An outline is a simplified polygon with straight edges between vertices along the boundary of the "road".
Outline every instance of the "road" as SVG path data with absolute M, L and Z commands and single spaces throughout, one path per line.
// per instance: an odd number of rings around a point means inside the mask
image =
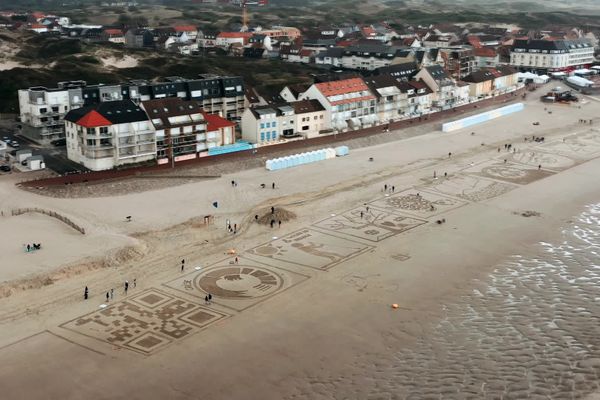
M 11 128 L 8 124 L 3 124 L 0 128 L 0 138 L 7 138 L 12 141 L 17 141 L 20 145 L 19 149 L 11 148 L 11 154 L 17 150 L 31 149 L 33 155 L 42 155 L 47 168 L 50 169 L 60 175 L 80 171 L 86 171 L 86 168 L 68 159 L 66 152 L 66 146 L 55 146 L 43 147 L 28 139 L 18 134 L 16 128 Z

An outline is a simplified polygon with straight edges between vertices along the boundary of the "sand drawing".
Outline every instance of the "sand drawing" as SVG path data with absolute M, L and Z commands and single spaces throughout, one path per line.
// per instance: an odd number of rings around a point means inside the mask
M 441 195 L 437 193 L 424 192 L 419 189 L 409 189 L 388 197 L 385 197 L 369 203 L 372 206 L 415 216 L 423 218 L 427 218 L 462 206 L 467 204 L 465 201 Z M 404 221 L 410 224 L 411 221 Z
M 366 211 L 366 207 L 359 207 L 338 215 L 328 218 L 313 225 L 314 227 L 334 232 L 338 234 L 342 234 L 367 240 L 377 242 L 389 237 L 408 230 L 420 225 L 426 222 L 420 220 L 400 215 L 384 210 L 371 207 Z
M 219 320 L 229 315 L 210 309 L 152 288 L 137 295 L 115 303 L 108 307 L 64 323 L 61 327 L 104 342 L 146 354 L 150 354 L 178 340 L 182 339 Z
M 212 295 L 214 303 L 236 310 L 241 311 L 294 286 L 310 277 L 306 275 L 266 265 L 243 256 L 240 256 L 237 264 L 230 259 L 226 259 L 206 268 L 187 274 L 165 284 L 165 286 L 193 296 L 202 301 L 208 294 Z M 191 288 L 185 283 L 191 281 Z
M 334 236 L 312 229 L 303 229 L 277 239 L 252 249 L 247 252 L 248 257 L 272 264 L 277 261 L 310 267 L 318 269 L 327 269 L 341 262 L 342 261 L 371 249 L 372 247 L 364 244 Z

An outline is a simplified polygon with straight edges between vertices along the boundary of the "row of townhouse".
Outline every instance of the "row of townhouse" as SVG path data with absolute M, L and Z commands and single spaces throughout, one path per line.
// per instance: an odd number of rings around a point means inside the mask
M 104 85 L 89 85 L 84 81 L 60 82 L 56 88 L 36 87 L 19 90 L 18 94 L 23 135 L 39 143 L 47 144 L 54 140 L 64 138 L 64 116 L 73 109 L 108 101 L 123 100 L 131 100 L 136 103 L 153 99 L 175 97 L 199 102 L 205 111 L 212 114 L 219 114 L 229 120 L 239 121 L 247 105 L 244 94 L 244 84 L 241 77 L 223 77 L 212 75 L 203 75 L 194 80 L 178 77 L 170 77 L 158 82 L 141 80 L 135 80 L 118 84 Z
M 280 96 L 281 101 L 275 104 L 251 107 L 243 114 L 241 127 L 243 139 L 251 143 L 263 145 L 277 142 L 284 139 L 299 138 L 310 138 L 325 134 L 338 133 L 384 124 L 451 108 L 516 89 L 518 83 L 516 70 L 510 67 L 490 68 L 468 75 L 464 81 L 454 81 L 445 69 L 437 64 L 420 69 L 411 79 L 389 73 L 385 73 L 362 78 L 357 77 L 346 79 L 315 83 L 307 87 L 296 85 L 288 86 L 281 91 Z
M 235 143 L 235 124 L 215 114 L 206 114 L 198 101 L 176 98 L 166 98 L 144 101 L 136 105 L 132 100 L 116 100 L 70 110 L 65 117 L 66 145 L 68 158 L 94 171 L 106 170 L 125 165 L 147 162 L 155 162 L 159 164 L 172 163 L 207 156 L 215 149 Z
M 510 53 L 510 64 L 515 67 L 521 70 L 538 71 L 542 73 L 564 71 L 571 71 L 576 69 L 589 67 L 595 60 L 595 50 L 590 40 L 586 39 L 563 40 L 543 39 L 519 39 L 514 41 Z

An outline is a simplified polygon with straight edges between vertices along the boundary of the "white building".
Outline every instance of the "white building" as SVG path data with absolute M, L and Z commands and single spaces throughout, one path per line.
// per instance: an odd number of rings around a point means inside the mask
M 312 85 L 305 93 L 301 95 L 301 100 L 310 99 L 316 99 L 323 105 L 325 109 L 331 116 L 331 127 L 334 131 L 341 132 L 351 129 L 358 129 L 375 125 L 379 122 L 379 120 L 376 109 L 376 98 L 364 81 L 360 78 L 352 78 L 343 80 L 318 83 Z
M 120 100 L 100 103 L 94 106 L 81 108 L 70 111 L 64 118 L 67 144 L 67 154 L 69 159 L 95 171 L 111 169 L 121 165 L 143 162 L 156 159 L 157 152 L 155 131 L 146 113 L 130 100 Z
M 590 42 L 585 39 L 569 40 L 533 40 L 519 39 L 514 41 L 510 55 L 510 64 L 520 70 L 527 70 L 547 72 L 558 71 L 587 67 L 595 61 L 594 49 Z
M 281 138 L 288 138 L 301 137 L 306 139 L 330 132 L 330 117 L 327 111 L 318 100 L 302 100 L 276 106 L 264 106 L 247 109 L 242 118 L 242 139 L 251 143 L 266 144 L 277 141 Z

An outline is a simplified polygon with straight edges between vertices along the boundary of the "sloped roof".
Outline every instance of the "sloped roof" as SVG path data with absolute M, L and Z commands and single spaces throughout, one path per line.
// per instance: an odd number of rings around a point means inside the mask
M 335 81 L 324 82 L 315 84 L 317 88 L 323 95 L 328 96 L 332 96 L 341 94 L 352 93 L 354 92 L 368 90 L 368 88 L 364 81 L 360 78 L 352 78 L 343 80 Z
M 207 131 L 212 132 L 224 128 L 231 127 L 235 127 L 236 124 L 216 114 L 210 114 L 203 112 L 204 118 L 208 123 L 207 127 Z
M 113 124 L 95 110 L 91 110 L 76 122 L 77 124 L 82 126 L 86 128 L 93 128 L 103 126 L 108 126 Z
M 301 114 L 317 112 L 326 110 L 323 106 L 318 100 L 314 99 L 308 100 L 303 100 L 290 103 L 290 106 L 294 108 L 295 114 Z
M 174 28 L 176 32 L 195 32 L 198 30 L 197 27 L 196 27 L 192 25 L 182 25 L 180 26 L 175 26 Z
M 138 106 L 130 100 L 118 100 L 114 101 L 104 102 L 91 106 L 84 107 L 72 110 L 67 113 L 64 119 L 77 124 L 86 124 L 90 127 L 104 126 L 117 124 L 144 121 L 148 120 L 147 114 Z

